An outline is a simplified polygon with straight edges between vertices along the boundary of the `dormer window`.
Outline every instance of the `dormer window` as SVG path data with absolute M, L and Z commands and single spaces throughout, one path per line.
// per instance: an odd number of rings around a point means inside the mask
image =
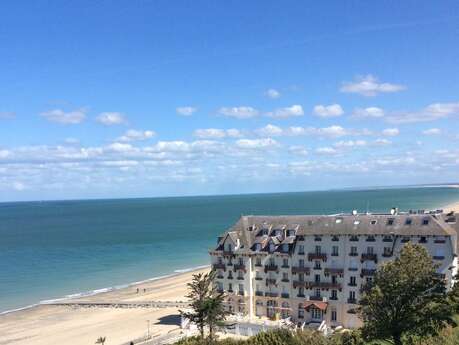
M 290 230 L 292 229 L 288 230 L 287 231 L 287 236 L 294 236 L 295 234 L 295 230 Z
M 366 239 L 367 242 L 375 242 L 375 236 L 371 235 L 369 235 Z
M 263 229 L 262 231 L 262 235 L 268 235 L 268 229 Z
M 358 236 L 353 235 L 353 236 L 350 237 L 350 241 L 351 241 L 355 242 L 359 240 Z
M 272 243 L 270 243 L 269 246 L 269 250 L 270 252 L 274 252 L 275 250 L 275 245 Z
M 316 241 L 320 241 L 323 239 L 321 238 L 323 237 L 319 236 L 316 235 L 314 239 Z
M 411 225 L 412 223 L 412 219 L 411 218 L 407 218 L 405 222 L 405 225 Z
M 339 237 L 335 235 L 335 236 L 332 237 L 332 241 L 339 241 Z
M 261 249 L 261 244 L 260 243 L 256 243 L 255 246 L 255 251 L 260 251 Z
M 287 244 L 283 244 L 283 252 L 288 252 L 289 250 L 289 245 Z
M 373 225 L 377 224 L 377 220 L 372 220 L 371 219 L 370 224 Z
M 394 220 L 395 219 L 391 218 L 387 220 L 387 224 L 388 226 L 392 226 L 394 224 Z
M 428 225 L 429 223 L 429 219 L 425 218 L 424 220 L 423 218 L 422 224 L 424 225 Z

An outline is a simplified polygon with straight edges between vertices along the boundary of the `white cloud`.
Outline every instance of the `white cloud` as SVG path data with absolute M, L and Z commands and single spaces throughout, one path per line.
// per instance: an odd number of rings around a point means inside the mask
M 379 138 L 374 141 L 374 144 L 380 146 L 386 146 L 391 144 L 393 143 L 389 140 L 384 138 Z
M 295 117 L 303 116 L 304 115 L 304 111 L 301 105 L 293 105 L 289 107 L 279 108 L 277 109 L 272 112 L 267 113 L 266 115 L 270 117 L 282 119 L 284 118 Z
M 65 112 L 60 109 L 55 109 L 45 112 L 41 113 L 40 115 L 48 120 L 48 121 L 66 125 L 78 124 L 84 121 L 86 117 L 86 109 L 80 109 L 73 111 L 69 112 Z
M 197 111 L 197 108 L 190 106 L 185 106 L 183 107 L 177 107 L 176 110 L 177 114 L 184 116 L 190 116 Z
M 198 129 L 193 132 L 193 136 L 203 139 L 220 139 L 228 137 L 235 138 L 241 137 L 242 135 L 241 131 L 237 129 L 226 129 L 228 130 L 223 129 L 209 128 L 207 129 Z
M 218 110 L 219 114 L 224 116 L 231 117 L 239 119 L 245 119 L 252 118 L 258 115 L 259 111 L 256 109 L 252 107 L 248 106 L 241 106 L 237 107 L 223 107 Z
M 154 131 L 150 130 L 144 130 L 146 131 L 130 129 L 125 132 L 125 134 L 117 139 L 119 141 L 125 142 L 136 141 L 140 141 L 149 139 L 155 136 L 156 134 Z
M 341 116 L 344 112 L 343 108 L 338 104 L 327 105 L 329 106 L 320 105 L 316 105 L 313 110 L 316 115 L 321 117 L 324 118 L 328 118 Z
M 352 118 L 358 119 L 371 118 L 379 118 L 384 117 L 384 110 L 378 107 L 369 107 L 365 108 L 355 108 L 351 117 Z
M 69 137 L 64 140 L 65 143 L 69 145 L 77 145 L 81 142 L 79 140 L 75 138 Z
M 17 182 L 13 182 L 12 186 L 14 190 L 18 191 L 22 191 L 26 189 L 27 188 L 24 183 L 16 181 Z
M 268 89 L 265 93 L 266 96 L 272 99 L 276 99 L 280 98 L 281 95 L 279 91 L 271 88 L 272 89 Z
M 275 136 L 281 136 L 283 133 L 283 129 L 277 126 L 270 124 L 269 124 L 264 127 L 255 130 L 255 133 L 259 135 L 260 136 L 268 137 Z
M 403 124 L 421 122 L 428 122 L 437 120 L 447 118 L 454 115 L 459 115 L 459 101 L 454 103 L 437 103 L 431 104 L 419 111 L 415 112 L 400 112 L 394 113 L 387 117 L 387 121 L 390 123 L 399 124 Z
M 398 128 L 387 128 L 382 131 L 382 135 L 387 136 L 396 136 L 400 134 L 400 132 Z
M 357 77 L 355 78 L 354 82 L 343 82 L 340 91 L 346 93 L 357 93 L 368 97 L 375 96 L 380 93 L 392 93 L 401 91 L 407 88 L 402 85 L 397 84 L 385 83 L 380 83 L 377 78 L 369 74 L 369 75 Z
M 104 125 L 108 126 L 126 124 L 127 122 L 124 115 L 118 112 L 103 112 L 96 117 L 96 121 Z
M 343 148 L 358 147 L 362 147 L 367 145 L 367 142 L 364 140 L 349 140 L 347 141 L 342 141 L 336 142 L 333 146 L 337 148 Z
M 9 157 L 11 154 L 12 153 L 8 150 L 2 149 L 0 149 L 0 159 L 4 159 Z
M 308 155 L 308 151 L 306 147 L 299 145 L 293 145 L 289 147 L 289 152 L 293 154 L 301 156 L 304 156 Z
M 274 148 L 280 145 L 278 143 L 276 140 L 269 138 L 264 138 L 262 139 L 241 139 L 237 141 L 236 140 L 236 145 L 238 148 L 245 149 L 255 149 Z
M 338 153 L 339 152 L 335 149 L 331 147 L 319 147 L 321 148 L 317 148 L 316 151 L 317 154 L 330 155 L 334 155 Z
M 425 130 L 422 133 L 425 135 L 437 135 L 441 134 L 441 130 L 438 128 L 433 128 Z
M 120 143 L 116 142 L 107 146 L 107 149 L 111 151 L 118 152 L 127 152 L 132 151 L 134 147 L 130 144 L 124 143 Z
M 321 135 L 331 137 L 337 137 L 344 136 L 349 134 L 343 127 L 335 125 L 332 126 L 323 128 L 319 128 L 317 131 L 319 135 Z

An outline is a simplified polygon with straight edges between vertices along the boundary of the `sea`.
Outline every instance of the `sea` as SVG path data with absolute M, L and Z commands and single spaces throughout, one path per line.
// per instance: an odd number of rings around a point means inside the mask
M 133 283 L 175 274 L 209 264 L 208 252 L 216 243 L 218 235 L 222 233 L 242 215 L 335 214 L 354 210 L 376 212 L 389 211 L 391 207 L 397 207 L 401 210 L 436 208 L 459 201 L 459 188 L 444 187 L 422 187 L 323 191 L 287 193 L 213 196 L 95 200 L 0 203 L 0 314 L 29 307 L 46 301 L 75 296 L 89 295 L 126 286 Z

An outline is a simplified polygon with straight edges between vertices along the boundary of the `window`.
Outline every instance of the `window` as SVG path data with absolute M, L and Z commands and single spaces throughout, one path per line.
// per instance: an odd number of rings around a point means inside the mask
M 320 282 L 320 274 L 316 274 L 315 277 L 315 282 L 318 283 Z
M 295 234 L 295 230 L 287 230 L 287 236 L 294 236 Z
M 337 321 L 337 311 L 334 309 L 332 309 L 331 314 L 331 321 Z
M 321 236 L 315 236 L 315 239 L 313 240 L 317 241 L 321 241 L 322 240 Z
M 261 258 L 258 258 L 257 256 L 256 261 L 256 266 L 261 266 Z
M 283 267 L 288 267 L 288 259 L 284 258 L 283 261 Z
M 323 319 L 322 318 L 323 313 L 322 310 L 321 310 L 317 308 L 311 308 L 311 315 L 312 319 L 319 320 Z
M 316 298 L 320 298 L 321 296 L 321 290 L 320 288 L 316 288 L 315 291 L 315 296 Z
M 321 269 L 321 261 L 319 260 L 315 260 L 314 265 L 314 269 Z
M 429 223 L 429 219 L 426 218 L 425 220 L 424 218 L 422 224 L 424 225 L 428 225 Z
M 241 257 L 239 257 L 239 261 L 238 259 L 239 265 L 243 265 L 244 263 L 243 258 Z
M 332 241 L 339 241 L 339 237 L 337 236 L 333 236 L 332 239 Z
M 239 284 L 238 288 L 239 286 L 239 293 L 243 294 L 244 292 L 244 288 L 243 284 Z
M 384 247 L 384 249 L 383 256 L 388 257 L 392 255 L 392 251 L 391 247 Z
M 377 220 L 372 220 L 371 219 L 370 224 L 373 225 L 377 224 Z
M 420 243 L 427 243 L 427 238 L 425 236 L 421 236 L 419 242 Z
M 394 224 L 394 220 L 395 219 L 391 218 L 387 220 L 387 224 L 388 226 L 392 226 Z
M 223 291 L 223 283 L 221 282 L 217 282 L 217 288 L 219 291 Z
M 232 287 L 232 283 L 229 283 L 228 286 L 228 291 L 231 292 L 233 291 Z
M 218 263 L 221 264 L 223 263 L 223 261 L 222 257 L 218 257 Z
M 282 276 L 282 280 L 287 281 L 288 281 L 288 273 L 284 272 L 283 272 Z
M 304 297 L 304 288 L 302 287 L 299 288 L 298 297 Z
M 300 319 L 304 318 L 304 305 L 300 303 L 298 306 L 298 318 L 302 318 Z
M 337 279 L 336 275 L 333 275 L 332 278 L 332 284 L 336 284 L 337 283 Z
M 338 250 L 338 246 L 333 246 L 332 249 L 332 256 L 337 256 L 339 255 Z
M 299 259 L 299 267 L 305 267 L 305 264 L 304 259 Z
M 270 257 L 269 260 L 269 265 L 271 266 L 275 266 L 275 259 L 272 257 Z
M 351 276 L 350 278 L 350 282 L 349 285 L 354 286 L 356 286 L 356 278 L 355 276 Z
M 255 246 L 255 251 L 260 251 L 261 249 L 261 244 L 260 243 L 256 243 Z
M 269 246 L 269 250 L 270 252 L 274 252 L 275 250 L 275 245 L 272 243 L 270 243 Z
M 337 300 L 337 290 L 332 290 L 331 293 L 331 299 L 336 300 Z
M 412 223 L 412 219 L 411 218 L 407 218 L 405 222 L 405 225 L 411 225 Z
M 368 248 L 367 246 L 367 254 L 371 254 L 370 255 L 374 253 L 374 248 L 369 246 Z
M 371 284 L 373 280 L 373 277 L 366 277 L 366 282 L 367 284 Z
M 349 291 L 349 299 L 354 300 L 355 300 L 355 291 Z
M 315 246 L 315 253 L 317 254 L 321 254 L 321 246 Z
M 243 278 L 243 274 L 241 270 L 239 270 L 238 273 L 238 279 L 242 280 Z
M 357 238 L 359 237 L 354 235 L 350 237 L 350 241 L 355 241 L 353 242 L 360 240 Z
M 369 235 L 366 240 L 368 242 L 375 242 L 375 236 L 371 235 Z
M 304 281 L 304 273 L 299 273 L 299 281 L 302 282 Z
M 304 245 L 299 245 L 299 248 L 298 253 L 300 254 L 304 254 Z
M 287 244 L 283 244 L 283 252 L 288 252 L 289 250 L 289 245 Z
M 351 246 L 350 249 L 351 249 L 351 253 L 349 253 L 353 256 L 356 256 L 357 254 L 357 247 L 355 246 Z

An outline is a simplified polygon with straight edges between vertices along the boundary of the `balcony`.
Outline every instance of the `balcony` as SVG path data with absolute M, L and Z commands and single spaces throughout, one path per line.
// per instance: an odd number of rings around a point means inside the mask
M 347 301 L 347 303 L 352 304 L 357 304 L 357 302 L 355 298 L 348 298 Z
M 352 287 L 356 287 L 358 285 L 354 282 L 355 283 L 350 282 L 349 284 L 348 282 L 348 286 Z
M 436 239 L 435 238 L 434 243 L 439 244 L 441 244 L 446 243 L 445 239 Z
M 281 279 L 282 282 L 284 282 L 288 283 L 289 281 L 289 279 L 285 278 Z
M 243 296 L 244 296 L 244 291 L 238 291 L 238 295 Z
M 224 293 L 224 290 L 222 289 L 217 289 L 217 292 L 220 293 Z
M 392 255 L 392 252 L 386 252 L 382 254 L 382 257 L 387 257 L 385 258 L 392 257 L 393 253 Z
M 281 297 L 283 298 L 287 298 L 288 300 L 289 296 L 289 293 L 281 293 Z
M 361 271 L 361 275 L 364 276 L 372 276 L 376 273 L 376 269 L 362 269 Z
M 255 294 L 257 296 L 262 296 L 265 294 L 261 291 L 256 291 Z
M 446 258 L 443 256 L 433 256 L 433 259 L 436 260 L 443 260 Z
M 304 273 L 308 275 L 310 274 L 310 268 L 308 267 L 304 267 L 294 266 L 296 267 L 292 267 L 292 274 L 300 273 Z
M 330 275 L 328 274 L 336 275 L 334 274 L 341 275 L 344 273 L 344 269 L 342 268 L 325 268 L 324 271 L 325 275 Z
M 285 268 L 287 269 L 291 266 L 287 265 L 282 265 L 281 268 Z
M 310 286 L 310 282 L 304 281 L 300 281 L 297 280 L 293 281 L 293 287 L 295 288 L 300 287 L 309 288 Z
M 358 253 L 356 252 L 351 252 L 350 251 L 349 256 L 358 256 Z
M 268 297 L 278 297 L 279 295 L 279 293 L 275 292 L 265 292 L 265 296 Z
M 337 283 L 327 282 L 311 282 L 310 285 L 312 288 L 316 288 L 333 289 L 341 289 L 341 284 Z
M 262 267 L 262 265 L 260 261 L 259 263 L 255 263 L 254 266 L 257 267 Z
M 349 267 L 348 270 L 351 271 L 358 271 L 358 268 L 356 267 Z
M 305 298 L 305 295 L 303 294 L 298 294 L 297 297 L 301 298 Z
M 267 278 L 266 281 L 266 286 L 272 285 L 276 285 L 276 279 L 271 279 Z
M 265 265 L 264 269 L 265 273 L 270 272 L 268 271 L 273 271 L 278 272 L 278 270 L 279 270 L 277 265 Z
M 238 275 L 237 280 L 244 280 L 244 277 L 243 276 L 239 276 Z
M 323 299 L 323 297 L 322 296 L 312 295 L 314 296 L 310 296 L 310 300 L 315 301 L 322 301 Z
M 338 300 L 338 297 L 336 296 L 332 296 L 328 299 L 336 301 Z
M 226 278 L 231 280 L 234 278 L 232 277 L 234 276 L 230 275 Z
M 235 254 L 233 250 L 223 250 L 223 255 L 226 256 L 233 256 Z
M 369 253 L 365 253 L 361 255 L 361 261 L 375 261 L 373 262 L 377 263 L 377 254 Z
M 212 266 L 213 269 L 217 270 L 221 270 L 226 271 L 226 265 L 223 263 L 214 263 Z
M 263 278 L 258 276 L 254 278 L 256 279 L 254 280 L 259 280 L 257 281 L 262 280 L 263 280 Z
M 245 272 L 246 272 L 246 266 L 243 264 L 235 264 L 234 266 L 234 270 L 241 270 Z
M 309 253 L 308 255 L 308 259 L 309 261 L 318 260 L 327 261 L 327 254 L 321 253 Z
M 217 275 L 217 279 L 224 279 L 224 276 L 222 275 Z

